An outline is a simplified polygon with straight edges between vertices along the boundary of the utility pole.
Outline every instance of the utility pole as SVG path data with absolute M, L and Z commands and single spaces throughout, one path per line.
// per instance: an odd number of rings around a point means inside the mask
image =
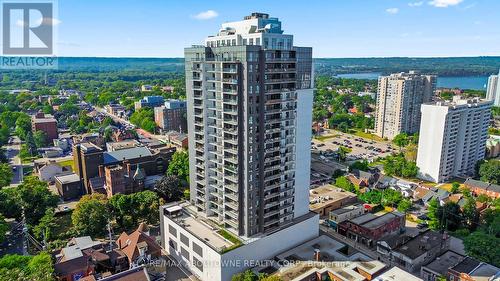
M 29 243 L 27 235 L 28 235 L 28 229 L 26 225 L 26 223 L 24 207 L 22 207 L 22 224 L 23 242 L 23 255 L 27 256 L 29 253 L 28 254 Z
M 112 234 L 111 225 L 109 219 L 108 220 L 107 227 L 108 231 L 109 245 L 109 252 L 111 252 L 113 248 L 112 241 Z

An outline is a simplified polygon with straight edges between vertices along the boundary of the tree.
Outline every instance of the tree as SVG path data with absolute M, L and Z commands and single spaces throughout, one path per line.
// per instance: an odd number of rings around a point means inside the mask
M 8 232 L 10 228 L 8 223 L 5 220 L 5 219 L 1 213 L 0 215 L 0 244 L 2 244 L 5 239 L 5 236 L 7 232 Z
M 356 188 L 355 188 L 354 184 L 351 183 L 347 177 L 343 176 L 336 178 L 335 185 L 338 187 L 350 192 L 356 192 Z
M 404 199 L 400 201 L 397 208 L 398 210 L 399 211 L 405 213 L 409 210 L 411 209 L 412 205 L 411 201 L 408 199 Z
M 39 224 L 34 227 L 33 231 L 36 238 L 40 240 L 46 239 L 47 240 L 52 240 L 54 237 L 53 229 L 58 226 L 55 222 L 55 214 L 54 209 L 47 209 L 44 216 L 41 218 Z
M 175 175 L 166 175 L 161 180 L 156 183 L 154 187 L 154 191 L 162 198 L 166 201 L 170 202 L 173 201 L 177 201 L 181 199 L 183 195 L 183 189 L 180 185 L 178 177 Z
M 500 251 L 496 245 L 500 245 L 500 239 L 492 235 L 489 235 L 480 230 L 472 233 L 464 238 L 463 242 L 465 249 L 467 255 L 478 259 L 478 260 L 492 264 L 496 266 L 500 266 Z
M 361 161 L 356 161 L 352 164 L 350 166 L 350 170 L 355 170 L 368 171 L 369 167 L 368 162 L 365 160 Z
M 456 182 L 453 182 L 451 188 L 451 193 L 455 194 L 459 192 L 460 187 L 460 183 Z
M 358 197 L 363 201 L 370 204 L 380 204 L 381 202 L 382 196 L 382 192 L 378 190 L 374 189 L 364 193 L 359 194 Z
M 47 144 L 47 137 L 45 133 L 45 132 L 39 130 L 34 132 L 33 137 L 35 145 L 38 148 L 45 147 Z
M 494 184 L 500 184 L 500 160 L 490 160 L 481 164 L 479 170 L 480 179 L 483 181 L 488 182 Z
M 415 177 L 418 172 L 418 168 L 415 162 L 406 160 L 403 155 L 394 155 L 392 156 L 387 156 L 384 162 L 384 171 L 386 175 L 391 176 L 393 175 L 406 177 L 408 178 Z
M 39 220 L 44 216 L 47 209 L 56 207 L 59 200 L 58 196 L 53 194 L 48 188 L 47 183 L 41 181 L 36 177 L 32 176 L 24 177 L 24 182 L 16 188 L 11 188 L 0 190 L 0 212 L 10 218 L 21 219 L 22 211 L 23 209 L 28 224 L 33 225 L 38 224 Z
M 156 224 L 159 220 L 159 214 L 157 210 L 159 209 L 159 197 L 153 191 L 143 191 L 127 195 L 121 194 L 115 195 L 109 199 L 109 203 L 112 213 L 120 227 L 127 229 L 137 225 L 141 222 L 144 222 L 148 224 Z
M 472 196 L 468 196 L 467 195 L 465 204 L 463 208 L 463 216 L 465 224 L 467 225 L 469 230 L 471 231 L 475 230 L 477 226 L 479 223 L 479 213 L 476 207 L 476 202 Z
M 17 187 L 18 195 L 18 199 L 20 200 L 21 208 L 23 208 L 27 222 L 32 225 L 37 224 L 41 218 L 45 215 L 47 209 L 57 207 L 57 203 L 59 202 L 59 197 L 51 192 L 48 188 L 47 183 L 40 181 L 37 177 L 33 176 L 29 176 L 24 178 L 24 182 Z
M 447 202 L 444 206 L 440 206 L 438 200 L 435 198 L 430 201 L 428 209 L 429 223 L 429 227 L 434 230 L 446 229 L 452 231 L 459 229 L 462 225 L 463 221 L 463 217 L 462 212 L 459 205 L 454 202 Z
M 398 191 L 388 188 L 390 189 L 386 189 L 382 192 L 381 203 L 384 206 L 389 206 L 394 207 L 396 204 L 396 207 L 403 198 L 402 194 Z
M 401 133 L 397 135 L 396 135 L 392 141 L 393 143 L 399 147 L 400 151 L 401 151 L 403 147 L 407 146 L 410 142 L 407 133 Z
M 44 281 L 51 281 L 55 280 L 53 276 L 54 270 L 51 255 L 45 252 L 42 252 L 37 255 L 33 256 L 11 255 L 7 254 L 0 259 L 0 280 L 21 280 Z
M 81 235 L 100 236 L 105 233 L 109 217 L 107 200 L 105 195 L 101 194 L 93 194 L 91 195 L 86 195 L 81 198 L 77 204 L 75 209 L 72 214 L 72 222 L 75 230 Z
M 183 181 L 184 183 L 188 183 L 189 181 L 189 157 L 187 151 L 183 150 L 179 151 L 177 151 L 173 154 L 172 158 L 169 163 L 167 173 L 167 175 L 173 175 L 177 176 L 179 180 Z
M 2 163 L 1 165 L 0 163 L 0 188 L 7 186 L 9 186 L 11 182 L 13 177 L 13 173 L 12 169 L 10 165 L 6 163 Z
M 29 115 L 25 114 L 19 115 L 15 123 L 16 127 L 15 132 L 16 130 L 16 134 L 23 140 L 26 140 L 28 133 L 32 133 L 31 119 Z

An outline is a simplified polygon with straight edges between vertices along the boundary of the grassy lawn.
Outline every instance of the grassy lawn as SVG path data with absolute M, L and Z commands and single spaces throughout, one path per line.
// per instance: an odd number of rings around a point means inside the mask
M 326 135 L 314 136 L 314 139 L 321 141 L 323 141 L 334 138 L 341 136 L 338 134 L 329 134 L 331 135 Z
M 234 235 L 223 229 L 221 229 L 216 232 L 227 240 L 234 244 L 234 245 L 231 246 L 226 248 L 221 252 L 224 253 L 225 253 L 230 251 L 241 246 L 242 244 L 242 242 L 236 237 Z
M 34 160 L 41 158 L 37 156 L 34 157 L 30 157 L 22 158 L 21 160 L 22 164 L 29 164 L 34 162 Z
M 356 136 L 361 137 L 375 141 L 379 142 L 383 142 L 386 141 L 382 138 L 373 134 L 362 132 L 364 131 L 356 130 L 351 130 L 350 133 Z
M 58 162 L 58 164 L 62 167 L 67 166 L 71 166 L 73 172 L 74 170 L 75 172 L 74 161 L 72 160 L 66 160 L 64 161 Z

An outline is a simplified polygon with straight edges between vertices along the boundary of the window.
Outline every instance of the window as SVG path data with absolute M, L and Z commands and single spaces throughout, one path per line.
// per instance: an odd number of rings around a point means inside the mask
M 193 256 L 193 265 L 202 272 L 203 272 L 203 263 L 197 259 L 197 258 Z
M 171 225 L 167 226 L 169 227 L 169 231 L 171 235 L 172 233 L 172 236 L 177 237 L 177 230 Z
M 184 234 L 180 233 L 180 238 L 181 242 L 187 246 L 189 246 L 189 241 L 188 236 L 187 238 Z
M 169 245 L 173 250 L 177 251 L 177 244 L 174 240 L 170 239 L 169 240 Z
M 183 247 L 181 247 L 181 256 L 185 258 L 186 260 L 190 260 L 190 255 L 188 250 L 187 250 Z
M 203 257 L 203 251 L 202 247 L 201 247 L 195 243 L 193 241 L 192 249 L 193 247 L 193 251 L 201 257 Z

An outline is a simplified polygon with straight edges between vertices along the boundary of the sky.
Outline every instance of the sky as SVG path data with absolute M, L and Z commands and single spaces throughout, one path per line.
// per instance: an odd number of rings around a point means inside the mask
M 406 56 L 413 57 L 500 56 L 500 0 L 287 0 L 214 0 L 58 0 L 58 14 L 54 22 L 57 28 L 57 55 L 62 56 L 128 57 L 183 57 L 183 48 L 195 44 L 201 44 L 207 36 L 217 33 L 221 23 L 239 20 L 253 12 L 263 12 L 279 18 L 286 33 L 294 35 L 294 43 L 298 46 L 313 46 L 313 57 L 391 57 Z

